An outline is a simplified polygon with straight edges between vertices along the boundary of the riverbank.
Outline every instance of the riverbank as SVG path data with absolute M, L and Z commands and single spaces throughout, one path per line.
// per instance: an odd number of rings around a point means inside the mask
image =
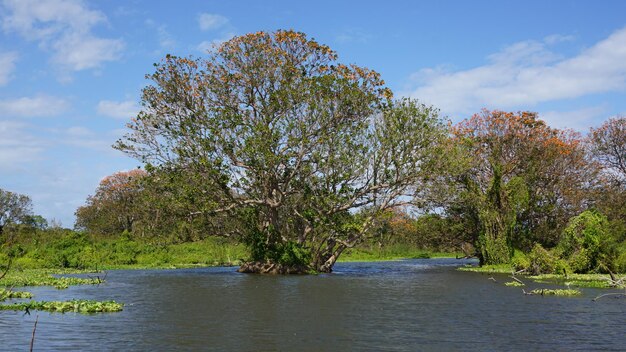
M 237 266 L 246 261 L 251 256 L 246 246 L 226 238 L 210 237 L 197 241 L 174 243 L 163 240 L 134 238 L 123 235 L 111 238 L 98 237 L 71 231 L 66 231 L 30 238 L 22 237 L 10 250 L 14 258 L 12 264 L 13 270 L 34 269 L 77 269 L 94 271 L 120 269 L 159 269 L 222 266 Z M 417 248 L 413 245 L 400 243 L 381 246 L 375 245 L 364 245 L 360 247 L 346 250 L 339 258 L 339 262 L 380 261 L 423 258 L 455 257 L 461 253 L 440 252 Z M 8 263 L 8 252 L 0 253 L 0 264 Z

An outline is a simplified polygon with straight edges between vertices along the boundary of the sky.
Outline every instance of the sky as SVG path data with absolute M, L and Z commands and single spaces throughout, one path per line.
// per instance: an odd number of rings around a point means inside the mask
M 150 83 L 144 78 L 166 54 L 202 57 L 213 45 L 250 32 L 289 29 L 300 31 L 337 51 L 341 62 L 358 64 L 378 71 L 397 97 L 412 97 L 438 108 L 455 123 L 485 108 L 512 111 L 536 111 L 550 126 L 585 131 L 616 115 L 626 115 L 626 0 L 585 1 L 545 0 L 508 1 L 466 0 L 396 1 L 205 1 L 113 0 L 102 1 L 60 0 L 0 0 L 0 188 L 32 197 L 35 213 L 73 228 L 75 210 L 93 193 L 102 178 L 118 171 L 133 169 L 142 165 L 110 146 L 125 133 L 125 124 L 140 111 L 141 89 Z

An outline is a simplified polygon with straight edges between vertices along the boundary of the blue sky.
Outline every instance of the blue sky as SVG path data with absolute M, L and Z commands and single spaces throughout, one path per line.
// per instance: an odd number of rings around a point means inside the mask
M 138 162 L 124 156 L 110 147 L 124 132 L 125 123 L 138 112 L 141 89 L 148 83 L 144 77 L 165 54 L 201 56 L 206 48 L 237 35 L 263 30 L 292 29 L 304 32 L 337 51 L 341 61 L 369 67 L 380 72 L 396 96 L 411 96 L 436 106 L 455 122 L 467 117 L 483 108 L 537 111 L 551 126 L 585 131 L 614 115 L 626 115 L 626 1 L 390 1 L 146 1 L 12 0 L 0 0 L 0 188 L 29 195 L 33 200 L 35 212 L 69 227 L 73 227 L 73 213 L 95 189 L 104 176 L 139 166 Z

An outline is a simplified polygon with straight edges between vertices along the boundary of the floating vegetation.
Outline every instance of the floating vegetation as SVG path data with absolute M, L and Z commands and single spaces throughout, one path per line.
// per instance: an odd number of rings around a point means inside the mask
M 532 275 L 528 276 L 523 273 L 518 273 L 537 283 L 560 285 L 568 287 L 603 288 L 623 288 L 622 280 L 614 281 L 608 274 L 570 274 L 566 275 L 560 274 L 550 274 Z M 510 274 L 512 271 L 512 266 L 505 264 L 503 265 L 488 265 L 480 267 L 472 266 L 460 267 L 459 270 L 464 271 L 491 274 Z M 517 284 L 507 282 L 505 285 L 510 286 L 521 286 Z
M 32 293 L 24 291 L 16 291 L 8 290 L 0 288 L 0 301 L 3 301 L 7 299 L 20 298 L 31 298 L 33 297 Z
M 0 310 L 7 310 L 24 311 L 37 310 L 63 313 L 68 312 L 85 313 L 117 312 L 123 310 L 123 304 L 112 301 L 77 300 L 72 300 L 68 301 L 34 301 L 9 304 L 0 304 Z
M 510 274 L 512 271 L 512 267 L 507 264 L 502 265 L 495 265 L 473 266 L 468 266 L 460 267 L 457 269 L 461 271 L 474 272 L 483 273 L 487 273 L 491 274 L 496 273 Z
M 4 286 L 8 287 L 31 286 L 52 286 L 58 289 L 65 289 L 73 285 L 98 284 L 103 281 L 96 278 L 59 277 L 54 277 L 55 271 L 31 269 L 30 270 L 18 271 L 10 271 L 3 279 L 1 283 Z
M 582 294 L 583 293 L 579 290 L 575 289 L 535 289 L 529 292 L 529 294 L 535 295 L 539 295 L 546 296 L 544 295 L 561 296 L 577 296 Z
M 570 274 L 566 276 L 559 274 L 543 274 L 541 275 L 529 276 L 528 278 L 539 283 L 556 284 L 577 287 L 600 288 L 610 288 L 615 287 L 611 282 L 609 275 L 601 274 Z
M 503 284 L 506 286 L 515 287 L 517 287 L 525 286 L 524 284 L 517 281 L 510 281 Z

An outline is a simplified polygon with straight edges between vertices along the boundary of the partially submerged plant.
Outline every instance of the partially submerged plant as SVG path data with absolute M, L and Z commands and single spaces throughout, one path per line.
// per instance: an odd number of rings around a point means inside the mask
M 123 310 L 123 304 L 113 301 L 75 300 L 65 301 L 33 301 L 8 304 L 0 304 L 0 310 L 12 310 L 29 312 L 31 310 L 40 310 L 52 312 L 58 312 L 63 313 L 68 312 L 85 313 L 117 312 Z
M 533 291 L 527 292 L 523 291 L 525 294 L 530 295 L 553 296 L 577 296 L 582 294 L 583 293 L 579 290 L 575 289 L 534 289 Z

